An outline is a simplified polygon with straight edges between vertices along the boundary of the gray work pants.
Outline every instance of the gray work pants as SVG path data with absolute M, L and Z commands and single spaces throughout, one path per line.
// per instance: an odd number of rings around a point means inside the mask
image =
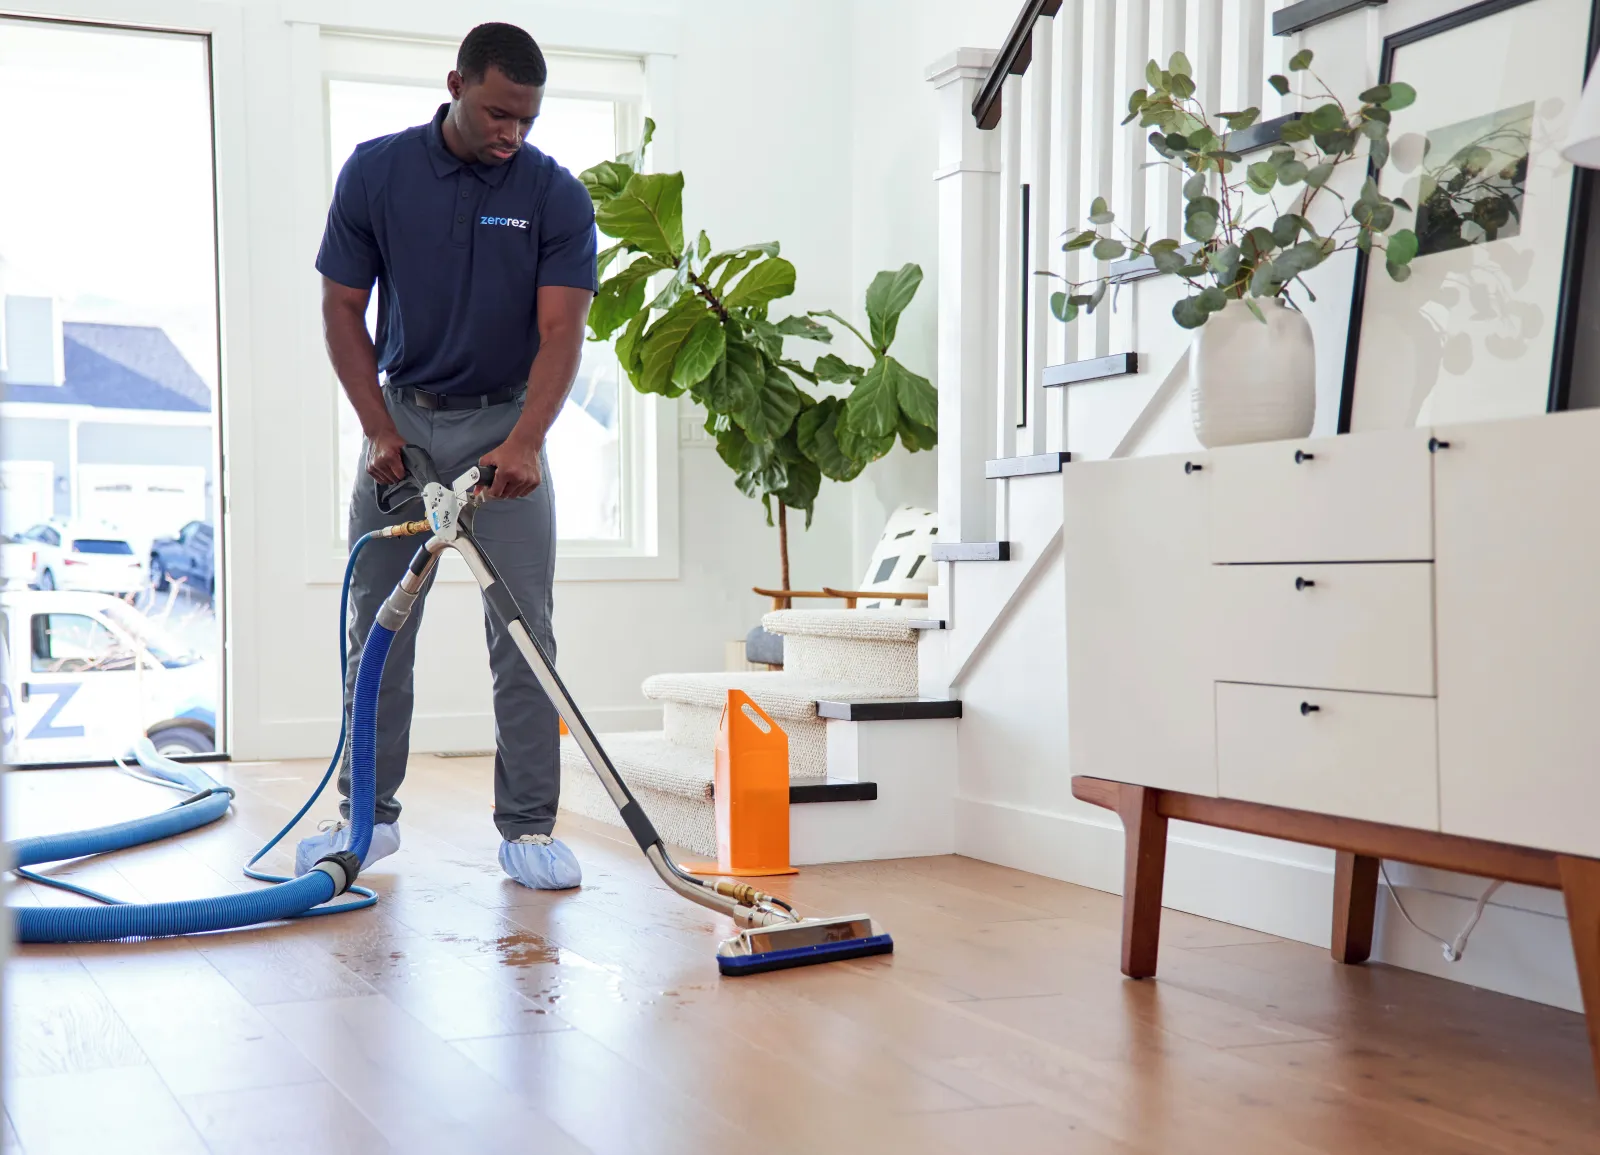
M 551 833 L 556 816 L 560 779 L 558 715 L 505 629 L 484 608 L 492 679 L 496 742 L 494 822 L 504 838 Z M 519 606 L 536 640 L 554 661 L 552 621 L 556 535 L 553 492 L 548 466 L 541 454 L 542 484 L 526 497 L 489 502 L 476 512 L 473 533 Z M 522 400 L 481 409 L 425 410 L 405 400 L 394 390 L 385 390 L 385 401 L 403 439 L 426 450 L 447 485 L 510 434 L 522 410 Z M 376 823 L 395 822 L 401 811 L 395 796 L 405 776 L 413 707 L 413 664 L 425 600 L 420 600 L 392 644 L 380 686 L 376 756 Z M 348 719 L 362 647 L 383 601 L 398 582 L 423 538 L 375 539 L 363 549 L 351 581 L 344 710 Z M 365 445 L 348 517 L 349 544 L 371 530 L 422 517 L 420 502 L 412 502 L 391 515 L 378 510 L 376 484 L 365 469 L 369 447 Z M 339 779 L 344 817 L 349 812 L 349 745 Z

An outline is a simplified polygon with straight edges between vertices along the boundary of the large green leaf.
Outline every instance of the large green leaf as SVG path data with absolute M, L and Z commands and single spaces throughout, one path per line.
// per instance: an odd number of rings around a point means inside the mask
M 802 407 L 799 390 L 783 371 L 773 364 L 764 363 L 764 376 L 756 389 L 753 402 L 731 414 L 751 439 L 759 441 L 774 441 L 785 434 Z
M 621 192 L 634 173 L 634 169 L 622 159 L 610 161 L 604 161 L 581 173 L 578 178 L 588 191 L 594 204 L 598 206 L 608 202 Z
M 775 327 L 777 332 L 785 336 L 791 336 L 823 343 L 831 343 L 833 336 L 832 330 L 807 316 L 791 315 L 778 322 Z
M 619 327 L 625 324 L 642 308 L 647 279 L 665 267 L 653 258 L 644 257 L 634 261 L 601 284 L 591 306 L 587 322 L 596 339 L 606 339 Z
M 702 269 L 701 278 L 709 282 L 718 270 L 722 270 L 715 283 L 715 291 L 719 292 L 741 271 L 751 263 L 763 256 L 774 257 L 779 255 L 780 247 L 778 242 L 766 242 L 712 254 Z
M 853 382 L 864 374 L 865 370 L 846 362 L 835 354 L 830 353 L 819 357 L 812 369 L 821 382 Z
M 765 371 L 761 356 L 753 347 L 739 340 L 726 340 L 724 355 L 696 389 L 696 398 L 712 413 L 728 415 L 748 411 L 755 405 L 756 395 L 764 381 Z
M 820 489 L 821 475 L 817 464 L 803 457 L 796 460 L 786 461 L 786 478 L 783 486 L 770 491 L 772 497 L 791 508 L 805 511 L 809 528 L 815 501 Z
M 846 421 L 852 430 L 869 437 L 880 438 L 893 435 L 897 429 L 900 409 L 899 395 L 899 376 L 904 372 L 892 358 L 880 357 L 859 381 L 846 401 Z
M 886 351 L 895 338 L 898 319 L 915 295 L 923 279 L 921 267 L 910 262 L 896 271 L 885 270 L 878 273 L 868 287 L 865 302 L 871 336 L 878 352 Z
M 843 403 L 839 398 L 830 396 L 823 399 L 815 406 L 801 413 L 796 424 L 798 446 L 806 456 L 818 466 L 822 474 L 834 480 L 848 482 L 858 476 L 866 464 L 844 452 L 837 441 L 837 425 L 843 413 Z
M 780 257 L 772 257 L 761 261 L 749 269 L 723 297 L 724 306 L 730 308 L 754 307 L 794 293 L 796 272 L 791 263 Z
M 642 365 L 639 355 L 639 342 L 649 318 L 649 314 L 640 309 L 634 316 L 622 333 L 616 340 L 614 346 L 619 361 L 630 380 L 638 388 L 642 373 Z
M 681 388 L 688 389 L 702 382 L 723 358 L 726 350 L 726 334 L 722 324 L 715 315 L 706 312 L 694 325 L 677 353 L 672 373 L 672 383 Z
M 641 371 L 634 384 L 640 391 L 675 397 L 684 391 L 673 383 L 673 374 L 678 353 L 692 330 L 707 313 L 705 306 L 696 298 L 690 297 L 682 300 L 657 321 L 644 336 L 640 345 Z
M 841 451 L 863 467 L 884 456 L 894 447 L 895 431 L 880 437 L 860 432 L 852 426 L 847 409 L 835 427 L 835 435 Z
M 902 443 L 908 452 L 915 452 L 933 449 L 937 444 L 937 434 L 934 429 L 920 425 L 912 421 L 903 414 L 898 431 Z
M 620 193 L 596 208 L 596 224 L 607 235 L 626 242 L 670 264 L 675 264 L 684 246 L 682 199 L 684 181 L 682 173 L 658 174 L 634 173 Z
M 885 359 L 896 378 L 896 392 L 898 403 L 903 415 L 920 426 L 931 429 L 937 427 L 938 404 L 938 393 L 927 379 L 910 371 L 890 356 Z

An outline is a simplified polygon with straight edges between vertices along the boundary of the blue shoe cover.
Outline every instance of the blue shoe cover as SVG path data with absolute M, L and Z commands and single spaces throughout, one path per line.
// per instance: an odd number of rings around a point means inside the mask
M 559 890 L 577 887 L 581 882 L 581 869 L 571 850 L 564 844 L 548 835 L 524 835 L 513 841 L 503 839 L 498 856 L 499 862 L 506 874 L 515 881 L 530 888 L 545 890 Z
M 348 849 L 352 832 L 346 821 L 324 822 L 318 834 L 303 839 L 296 848 L 294 873 L 296 877 L 306 874 L 316 862 L 329 853 Z M 397 851 L 401 845 L 397 823 L 374 824 L 368 851 L 361 864 L 363 869 Z

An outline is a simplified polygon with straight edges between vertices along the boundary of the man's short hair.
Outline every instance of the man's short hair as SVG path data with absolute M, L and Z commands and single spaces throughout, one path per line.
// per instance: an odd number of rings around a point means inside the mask
M 456 68 L 464 79 L 474 82 L 481 81 L 490 67 L 496 68 L 515 84 L 542 87 L 547 80 L 547 66 L 541 51 L 531 36 L 521 28 L 507 23 L 486 23 L 477 26 L 468 33 L 459 47 Z

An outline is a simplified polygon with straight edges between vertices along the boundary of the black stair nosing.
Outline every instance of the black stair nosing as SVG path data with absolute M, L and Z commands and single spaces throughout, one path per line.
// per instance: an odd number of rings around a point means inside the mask
M 980 562 L 1009 561 L 1011 543 L 1007 540 L 993 542 L 962 542 L 940 543 L 933 545 L 931 555 L 935 562 L 963 562 L 976 561 Z
M 1287 36 L 1361 8 L 1384 5 L 1388 0 L 1302 0 L 1279 9 L 1273 13 L 1272 30 L 1274 36 Z
M 1069 451 L 1054 452 L 988 460 L 985 465 L 985 479 L 1005 479 L 1024 476 L 1056 474 L 1072 459 Z
M 887 721 L 961 718 L 962 714 L 961 700 L 925 698 L 888 698 L 884 699 L 836 700 L 819 700 L 816 704 L 818 718 L 849 721 Z
M 1060 387 L 1113 377 L 1136 374 L 1139 370 L 1139 355 L 1135 352 L 1125 352 L 1103 357 L 1064 363 L 1045 367 L 1044 374 L 1044 387 Z
M 789 800 L 791 805 L 828 802 L 872 801 L 878 798 L 877 782 L 855 781 L 839 779 L 827 779 L 821 782 L 791 782 Z

